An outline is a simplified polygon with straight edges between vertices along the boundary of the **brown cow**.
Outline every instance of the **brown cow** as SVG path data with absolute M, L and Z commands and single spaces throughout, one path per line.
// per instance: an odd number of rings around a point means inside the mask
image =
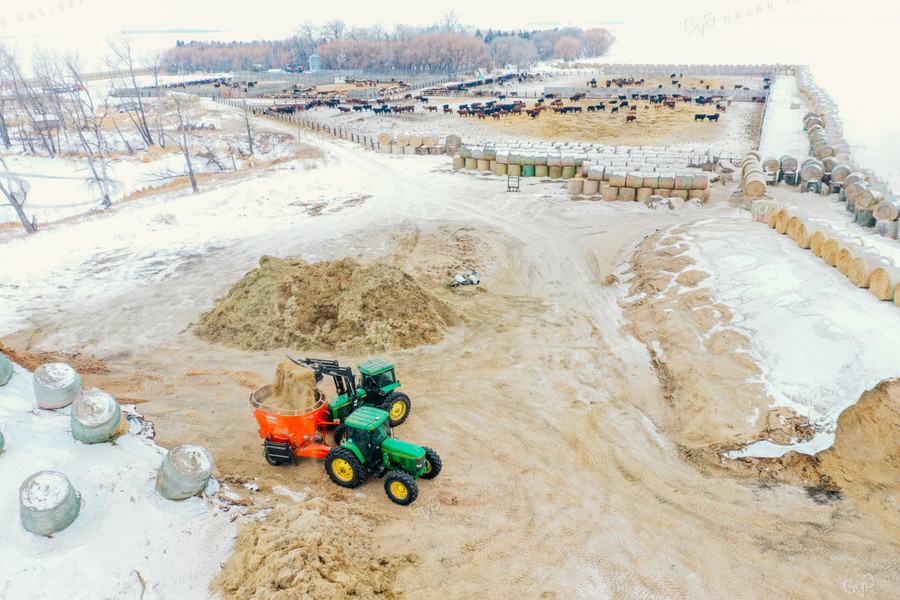
M 636 121 L 637 118 L 636 115 L 630 115 L 626 116 L 626 123 L 629 123 L 633 121 Z

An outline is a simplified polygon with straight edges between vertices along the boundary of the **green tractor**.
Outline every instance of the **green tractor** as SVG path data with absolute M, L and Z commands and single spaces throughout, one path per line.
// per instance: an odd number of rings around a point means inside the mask
M 390 499 L 398 505 L 410 505 L 418 496 L 417 478 L 432 479 L 441 472 L 441 461 L 435 450 L 392 438 L 388 412 L 369 406 L 363 406 L 354 411 L 343 423 L 346 427 L 346 435 L 339 445 L 332 448 L 325 457 L 325 470 L 335 484 L 348 488 L 355 488 L 363 484 L 370 475 L 385 476 L 384 489 Z
M 388 411 L 391 427 L 402 424 L 408 416 L 411 405 L 409 397 L 405 394 L 396 390 L 401 386 L 395 377 L 394 366 L 379 358 L 369 360 L 359 365 L 360 377 L 359 387 L 351 367 L 343 367 L 335 360 L 308 358 L 301 360 L 288 356 L 294 363 L 314 370 L 317 383 L 325 376 L 332 376 L 338 395 L 328 402 L 328 415 L 332 421 L 343 422 L 358 406 L 372 406 Z M 335 439 L 338 443 L 342 437 L 336 435 Z

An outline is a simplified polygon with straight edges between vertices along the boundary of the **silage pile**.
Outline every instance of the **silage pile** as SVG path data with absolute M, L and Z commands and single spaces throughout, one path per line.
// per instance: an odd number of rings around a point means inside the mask
M 271 406 L 287 410 L 292 410 L 308 412 L 314 409 L 317 402 L 315 373 L 310 369 L 297 364 L 288 358 L 284 358 L 276 368 L 274 384 L 272 386 L 272 396 L 265 398 L 264 402 L 267 406 Z
M 370 525 L 351 511 L 347 503 L 317 497 L 290 506 L 278 505 L 263 522 L 242 524 L 237 537 L 234 552 L 211 587 L 220 592 L 229 600 L 301 600 L 309 598 L 317 600 L 339 600 L 350 597 L 362 600 L 398 598 L 394 585 L 399 567 L 415 561 L 414 557 L 406 555 L 391 557 L 381 554 L 370 538 Z
M 351 258 L 329 262 L 309 263 L 299 259 L 283 259 L 263 255 L 259 267 L 245 275 L 214 308 L 201 319 L 195 331 L 202 338 L 247 350 L 269 350 L 286 347 L 308 350 L 325 350 L 348 354 L 405 349 L 440 341 L 456 317 L 450 308 L 420 286 L 406 272 L 385 263 L 375 263 L 363 266 Z

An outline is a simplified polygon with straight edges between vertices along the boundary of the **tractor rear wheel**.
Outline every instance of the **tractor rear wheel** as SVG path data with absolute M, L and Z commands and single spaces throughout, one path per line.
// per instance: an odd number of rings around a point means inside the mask
M 410 398 L 405 394 L 401 392 L 392 392 L 380 407 L 389 413 L 389 423 L 392 428 L 403 423 L 408 416 L 411 406 Z
M 417 498 L 418 492 L 418 487 L 414 478 L 405 472 L 399 471 L 395 471 L 387 476 L 384 486 L 386 492 L 389 498 L 396 504 L 405 506 L 410 504 Z
M 423 479 L 433 479 L 441 472 L 442 464 L 440 457 L 433 449 L 424 446 L 426 463 L 425 470 L 420 476 Z
M 348 428 L 345 424 L 341 423 L 335 427 L 333 433 L 333 437 L 335 446 L 339 446 L 342 442 L 346 440 Z
M 332 481 L 340 486 L 348 488 L 355 488 L 361 485 L 365 481 L 366 475 L 363 465 L 352 451 L 346 448 L 340 447 L 335 447 L 330 450 L 326 456 L 325 461 L 325 469 Z

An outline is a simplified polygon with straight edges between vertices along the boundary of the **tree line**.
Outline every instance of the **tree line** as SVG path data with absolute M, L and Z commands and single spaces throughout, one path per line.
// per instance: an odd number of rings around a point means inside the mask
M 320 55 L 323 69 L 399 69 L 452 72 L 464 72 L 476 69 L 490 70 L 511 67 L 524 70 L 538 61 L 551 59 L 572 60 L 582 57 L 603 56 L 615 41 L 614 36 L 605 28 L 582 29 L 571 27 L 525 31 L 470 31 L 459 26 L 452 11 L 438 24 L 422 29 L 398 24 L 390 34 L 377 25 L 371 27 L 349 29 L 341 20 L 333 20 L 319 27 L 308 22 L 299 28 L 294 36 L 283 40 L 244 42 L 180 42 L 165 54 L 164 65 L 170 72 L 265 70 L 279 68 L 306 69 L 312 54 Z

